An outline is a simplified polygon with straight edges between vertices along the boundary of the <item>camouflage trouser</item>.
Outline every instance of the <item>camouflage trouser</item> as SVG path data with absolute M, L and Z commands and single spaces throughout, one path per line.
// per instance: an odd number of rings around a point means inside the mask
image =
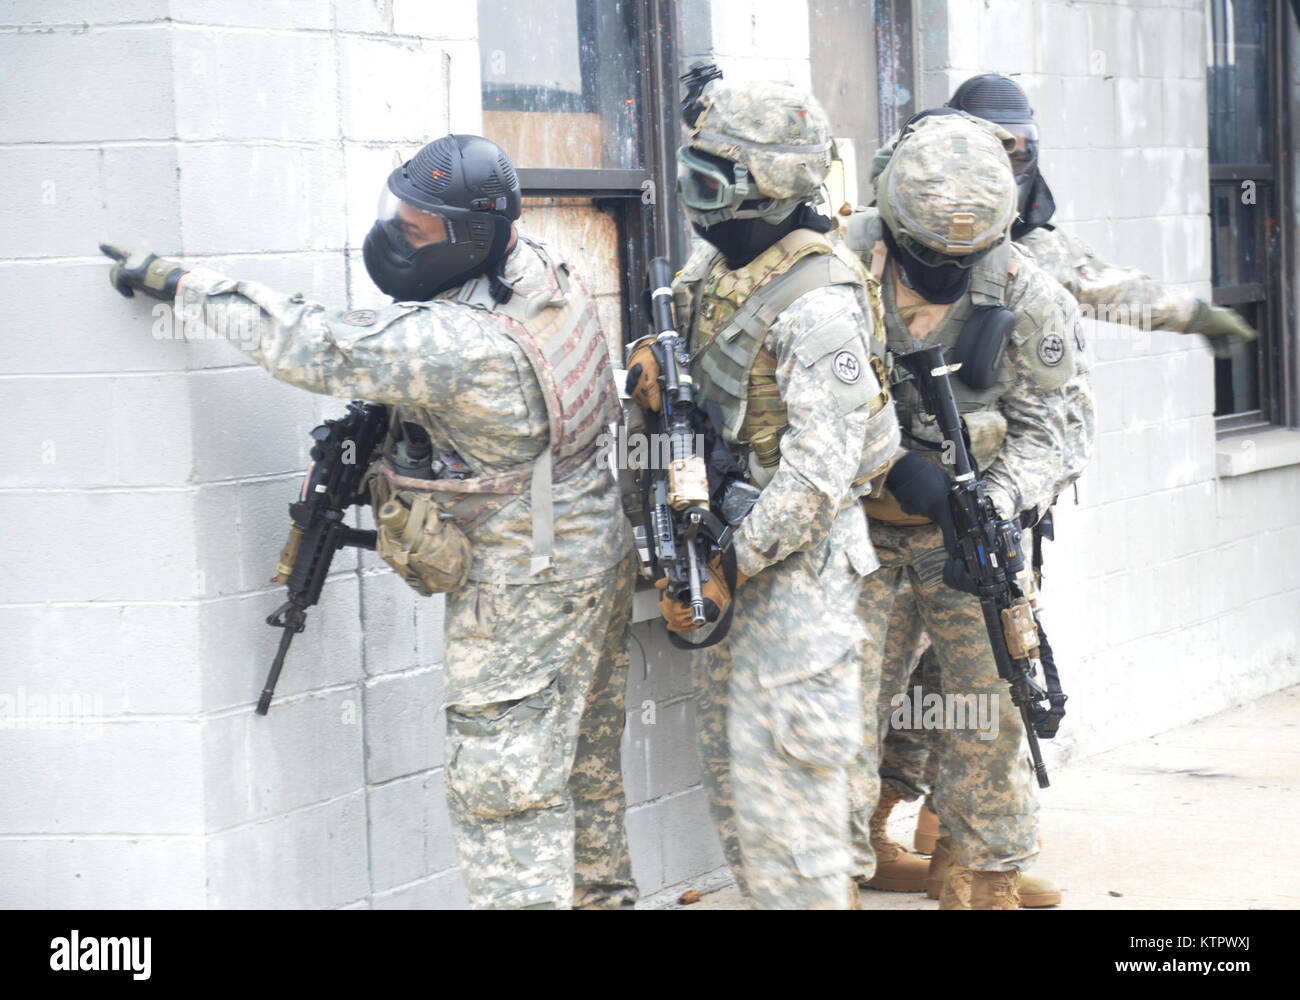
M 895 650 L 915 649 L 924 631 L 931 637 L 945 694 L 973 698 L 995 712 L 996 737 L 972 724 L 939 730 L 942 750 L 934 800 L 960 863 L 975 870 L 1025 870 L 1037 854 L 1037 810 L 1019 713 L 996 670 L 978 599 L 948 588 L 941 582 L 945 553 L 937 526 L 895 527 L 872 521 L 870 534 L 882 567 L 865 582 L 858 605 L 869 634 L 879 637 L 887 625 L 903 629 Z M 906 656 L 882 664 L 886 642 L 873 642 L 863 663 L 863 705 L 877 710 L 864 725 L 863 753 L 851 772 L 851 820 L 856 873 L 867 875 L 874 870 L 867 825 L 878 799 L 877 737 L 889 724 L 892 695 L 903 691 L 914 663 Z
M 922 796 L 929 798 L 933 791 L 942 754 L 938 730 L 888 724 L 893 708 L 890 699 L 896 695 L 892 682 L 886 682 L 883 670 L 877 717 L 884 733 L 879 771 L 881 781 L 889 783 L 906 802 Z M 928 636 L 922 629 L 920 647 L 912 650 L 905 663 L 914 665 L 902 689 L 913 702 L 929 693 L 942 694 L 939 663 Z M 895 645 L 892 637 L 896 630 L 901 636 L 906 630 L 906 616 L 901 612 L 906 602 L 898 601 L 890 617 L 889 635 L 884 662 L 891 665 L 900 662 L 893 652 Z
M 472 583 L 448 596 L 446 628 L 446 777 L 448 802 L 462 874 L 471 903 L 477 907 L 574 906 L 629 907 L 636 898 L 624 825 L 625 805 L 620 758 L 628 661 L 627 636 L 635 574 L 633 555 L 618 566 L 587 578 L 565 582 L 519 585 Z
M 706 783 L 724 851 L 741 887 L 760 908 L 845 908 L 850 901 L 847 767 L 860 745 L 859 662 L 866 639 L 853 613 L 862 578 L 851 568 L 843 550 L 829 540 L 816 549 L 793 555 L 745 583 L 736 594 L 735 618 L 727 640 L 694 657 L 697 674 L 697 722 Z

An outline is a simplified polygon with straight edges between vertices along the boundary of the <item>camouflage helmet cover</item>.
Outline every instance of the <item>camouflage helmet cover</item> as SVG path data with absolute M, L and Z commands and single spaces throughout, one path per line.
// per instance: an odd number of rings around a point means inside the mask
M 701 110 L 693 123 L 687 122 L 690 148 L 744 165 L 761 193 L 772 199 L 806 199 L 818 189 L 829 172 L 831 160 L 831 138 L 829 122 L 822 108 L 811 95 L 789 83 L 777 82 L 731 85 L 718 80 L 707 85 L 700 98 Z
M 946 115 L 921 118 L 908 127 L 876 181 L 877 204 L 882 217 L 895 237 L 904 236 L 944 255 L 963 256 L 979 252 L 1003 241 L 1017 215 L 1017 188 L 1008 153 L 1015 145 L 1014 136 L 996 124 L 964 116 Z

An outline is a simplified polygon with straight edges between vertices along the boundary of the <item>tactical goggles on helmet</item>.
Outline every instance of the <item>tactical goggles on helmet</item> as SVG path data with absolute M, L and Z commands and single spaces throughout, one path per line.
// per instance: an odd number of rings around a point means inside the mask
M 957 255 L 935 249 L 919 241 L 905 232 L 892 233 L 898 246 L 926 267 L 935 268 L 943 266 L 953 266 L 963 269 L 970 269 L 992 249 L 993 244 L 967 254 Z
M 748 171 L 744 165 L 696 150 L 689 146 L 681 146 L 677 152 L 678 169 L 677 176 L 677 187 L 684 206 L 695 213 L 723 213 L 728 216 L 746 200 L 759 193 L 751 183 Z
M 1032 123 L 1012 123 L 1001 125 L 1016 138 L 1016 146 L 1009 154 L 1013 172 L 1018 176 L 1030 170 L 1036 165 L 1039 147 L 1039 134 L 1036 125 Z

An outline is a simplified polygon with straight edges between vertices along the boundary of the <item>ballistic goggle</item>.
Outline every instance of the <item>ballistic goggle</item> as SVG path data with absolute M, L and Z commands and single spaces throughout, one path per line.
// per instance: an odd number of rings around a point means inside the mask
M 745 166 L 696 150 L 689 146 L 682 146 L 677 151 L 677 187 L 684 207 L 698 213 L 711 213 L 737 207 L 752 196 L 762 197 L 751 184 L 748 170 Z
M 1016 140 L 1016 147 L 1008 154 L 1015 175 L 1020 175 L 1033 168 L 1037 161 L 1039 146 L 1039 134 L 1036 125 L 1032 123 L 1015 123 L 1011 124 L 1002 124 L 1003 128 L 1012 134 Z
M 892 234 L 898 246 L 925 266 L 935 268 L 947 265 L 967 269 L 971 268 L 1001 241 L 969 253 L 959 255 L 946 253 L 928 246 L 905 232 Z

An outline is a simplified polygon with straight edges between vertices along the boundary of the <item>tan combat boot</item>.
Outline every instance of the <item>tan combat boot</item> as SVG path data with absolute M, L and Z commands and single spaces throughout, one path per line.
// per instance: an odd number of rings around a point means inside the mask
M 1041 876 L 1021 874 L 1019 882 L 1020 907 L 1025 908 L 1039 908 L 1059 905 L 1062 900 L 1061 891 L 1051 879 Z M 932 900 L 941 898 L 947 871 L 952 864 L 951 843 L 950 838 L 944 837 L 939 840 L 932 855 L 927 883 L 927 894 Z
M 918 852 L 924 854 L 933 854 L 939 837 L 940 827 L 940 820 L 935 812 L 923 805 L 918 815 L 917 824 L 914 836 L 914 849 Z
M 926 890 L 928 898 L 940 900 L 949 869 L 953 866 L 952 846 L 951 837 L 940 837 L 936 843 L 929 864 Z
M 969 908 L 973 910 L 1015 910 L 1020 908 L 1020 898 L 1019 894 L 1020 872 L 1014 870 L 1006 872 L 986 871 L 971 871 Z
M 1062 900 L 1060 889 L 1051 879 L 1040 876 L 1027 875 L 1022 873 L 1019 882 L 1020 907 L 1025 908 L 1037 908 L 1055 906 L 1060 904 Z
M 890 785 L 884 783 L 877 807 L 869 821 L 869 838 L 876 860 L 875 875 L 864 885 L 868 888 L 886 891 L 915 892 L 925 891 L 929 865 L 925 859 L 908 851 L 904 846 L 889 838 L 886 831 L 888 818 L 894 807 L 900 799 L 898 792 Z
M 973 874 L 968 868 L 955 864 L 950 864 L 945 867 L 941 893 L 938 894 L 940 910 L 971 910 L 970 900 Z

